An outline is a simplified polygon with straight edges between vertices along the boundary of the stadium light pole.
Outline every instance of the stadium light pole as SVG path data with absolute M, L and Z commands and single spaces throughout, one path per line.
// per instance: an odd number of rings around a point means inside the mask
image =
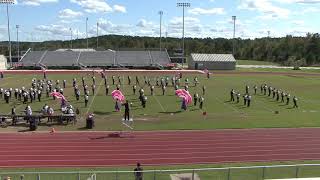
M 99 46 L 99 22 L 97 22 L 97 50 Z
M 18 62 L 20 59 L 20 55 L 19 42 L 19 25 L 16 25 L 16 29 L 17 33 L 16 31 L 17 35 L 17 52 Z
M 160 53 L 162 50 L 162 21 L 163 11 L 159 11 L 160 19 Z
M 10 24 L 9 9 L 9 4 L 14 4 L 14 0 L 0 0 L 1 5 L 2 4 L 6 4 L 7 20 L 8 37 L 9 49 L 9 55 L 10 65 L 12 68 L 12 55 L 11 52 L 12 54 L 11 50 L 12 52 L 11 45 L 10 29 Z
M 167 45 L 168 32 L 166 30 L 165 36 L 166 34 L 165 45 L 166 50 L 168 48 Z
M 86 19 L 86 44 L 88 50 L 88 16 Z
M 182 7 L 183 11 L 183 21 L 182 36 L 182 56 L 183 54 L 182 61 L 182 68 L 183 66 L 185 55 L 185 46 L 184 41 L 185 29 L 184 25 L 185 27 L 185 8 L 190 7 L 191 7 L 191 4 L 189 3 L 184 2 L 182 3 L 177 3 L 177 7 Z
M 268 34 L 268 38 L 270 38 L 270 30 L 267 31 Z
M 235 39 L 236 25 L 236 16 L 232 16 L 233 23 L 234 27 L 233 32 L 233 56 L 235 56 Z
M 116 51 L 111 49 L 108 49 L 108 51 L 113 52 L 113 66 L 117 65 L 116 64 Z
M 73 42 L 73 35 L 72 28 L 70 28 L 70 49 L 74 48 L 73 47 L 72 40 Z

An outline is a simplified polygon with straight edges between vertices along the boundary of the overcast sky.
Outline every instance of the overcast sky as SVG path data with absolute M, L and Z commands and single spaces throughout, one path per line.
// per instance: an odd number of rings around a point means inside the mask
M 88 28 L 89 36 L 95 36 L 97 27 L 96 25 L 99 21 L 99 34 L 113 34 L 143 36 L 159 36 L 159 11 L 163 10 L 163 37 L 166 31 L 170 37 L 182 37 L 182 9 L 177 7 L 176 3 L 182 1 L 178 0 L 17 0 L 16 4 L 10 6 L 11 33 L 12 39 L 16 40 L 16 24 L 20 25 L 20 36 L 23 41 L 38 41 L 54 39 L 70 40 L 70 27 L 74 38 L 85 38 L 85 30 L 86 19 L 88 16 Z M 237 16 L 237 37 L 246 38 L 264 37 L 268 35 L 269 30 L 272 37 L 284 36 L 289 34 L 293 35 L 302 36 L 309 32 L 314 33 L 320 31 L 320 0 L 187 0 L 183 2 L 191 2 L 191 7 L 186 9 L 185 15 L 186 31 L 186 36 L 203 38 L 208 37 L 214 38 L 219 37 L 231 38 L 233 29 L 232 18 L 233 14 Z M 0 9 L 0 40 L 7 40 L 6 17 L 6 9 L 5 5 L 1 4 Z

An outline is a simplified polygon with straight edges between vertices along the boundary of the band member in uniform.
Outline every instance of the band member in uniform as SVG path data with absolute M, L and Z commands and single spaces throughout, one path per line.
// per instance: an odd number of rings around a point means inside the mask
M 133 93 L 135 96 L 136 92 L 136 88 L 137 88 L 135 84 L 133 87 Z
M 197 103 L 199 96 L 196 92 L 194 95 L 194 106 L 197 106 Z
M 89 96 L 87 94 L 84 96 L 85 100 L 85 106 L 86 108 L 89 100 Z
M 289 105 L 290 97 L 291 95 L 288 93 L 286 96 L 286 105 Z
M 295 95 L 293 99 L 294 106 L 292 107 L 297 108 L 298 108 L 298 107 L 297 103 L 298 99 Z
M 109 90 L 110 86 L 108 85 L 106 85 L 106 96 L 110 95 L 109 94 Z
M 205 99 L 203 98 L 205 97 L 200 97 L 199 100 L 199 107 L 202 111 L 203 108 L 203 104 Z
M 230 102 L 234 102 L 235 100 L 234 96 L 235 92 L 233 88 L 230 93 Z

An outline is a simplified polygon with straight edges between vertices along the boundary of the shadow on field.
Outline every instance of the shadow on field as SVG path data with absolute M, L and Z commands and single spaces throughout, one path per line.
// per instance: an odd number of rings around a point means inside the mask
M 22 133 L 27 132 L 31 132 L 31 130 L 30 129 L 27 129 L 23 130 L 19 130 L 18 132 Z
M 175 114 L 182 113 L 182 111 L 180 109 L 179 111 L 169 112 L 158 112 L 161 114 Z
M 98 111 L 94 111 L 93 114 L 100 115 L 110 115 L 113 113 L 109 112 L 104 112 Z

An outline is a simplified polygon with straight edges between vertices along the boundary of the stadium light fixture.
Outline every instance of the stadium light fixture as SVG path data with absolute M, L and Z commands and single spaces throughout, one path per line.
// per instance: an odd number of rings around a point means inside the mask
M 20 54 L 19 43 L 19 27 L 21 26 L 17 25 L 16 26 L 17 40 L 17 57 L 19 62 L 20 58 Z
M 235 57 L 235 39 L 236 25 L 236 16 L 232 16 L 233 23 L 234 27 L 233 34 L 233 54 Z
M 13 64 L 12 63 L 12 55 L 11 52 L 12 54 L 11 50 L 12 52 L 11 45 L 10 29 L 10 24 L 9 9 L 9 4 L 14 4 L 15 1 L 13 0 L 0 0 L 0 4 L 6 4 L 7 16 L 7 23 L 8 35 L 9 51 L 9 56 L 10 64 L 11 68 Z
M 159 11 L 160 19 L 160 53 L 162 50 L 162 21 L 163 11 Z
M 183 11 L 183 21 L 182 36 L 182 57 L 183 55 L 182 60 L 182 68 L 183 66 L 185 55 L 185 47 L 184 42 L 185 30 L 184 25 L 185 27 L 185 8 L 190 7 L 191 7 L 191 3 L 181 2 L 183 3 L 177 3 L 177 7 L 182 7 Z

